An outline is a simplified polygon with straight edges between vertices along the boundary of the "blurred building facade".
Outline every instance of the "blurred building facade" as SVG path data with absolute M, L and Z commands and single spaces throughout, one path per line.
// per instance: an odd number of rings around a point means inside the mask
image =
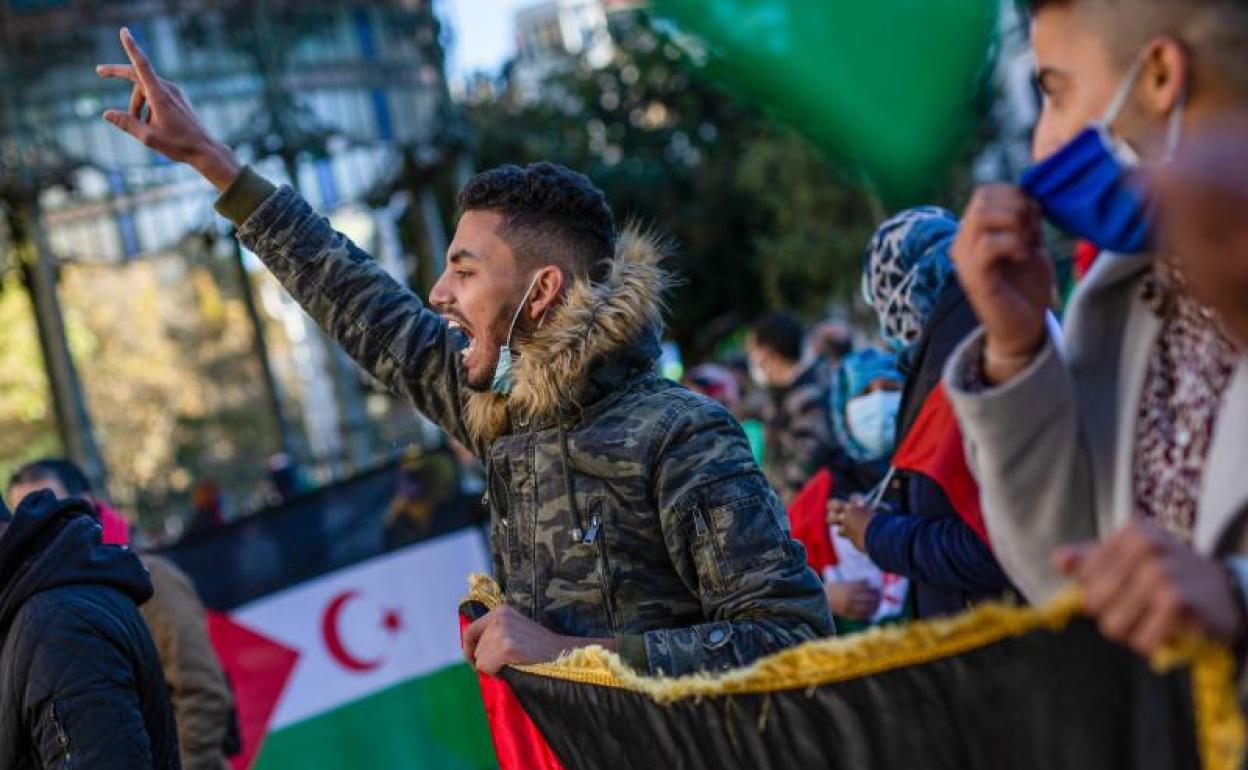
M 611 14 L 635 8 L 640 4 L 635 0 L 542 0 L 519 10 L 512 19 L 517 51 L 509 72 L 512 86 L 521 100 L 536 101 L 545 82 L 570 66 L 572 61 L 579 59 L 591 67 L 598 68 L 608 64 L 615 52 L 609 25 Z
M 150 268 L 157 283 L 172 288 L 192 282 L 196 260 L 232 260 L 233 241 L 211 208 L 216 193 L 188 169 L 169 163 L 100 120 L 102 111 L 127 104 L 130 85 L 97 79 L 93 64 L 124 60 L 116 32 L 126 25 L 148 52 L 159 72 L 182 86 L 211 132 L 235 145 L 241 156 L 274 181 L 290 183 L 403 281 L 416 271 L 412 242 L 397 230 L 409 209 L 425 219 L 425 234 L 441 228 L 427 190 L 391 183 L 380 206 L 374 196 L 409 156 L 443 159 L 454 112 L 445 82 L 439 26 L 429 0 L 302 2 L 11 0 L 0 4 L 0 174 L 8 227 L 1 233 L 0 270 L 37 265 L 53 291 L 40 293 L 26 280 L 40 318 L 60 318 L 60 307 L 49 307 L 68 273 Z M 238 254 L 257 343 L 255 353 L 263 359 L 279 426 L 265 452 L 290 452 L 317 478 L 352 472 L 395 452 L 422 425 L 380 395 L 247 255 Z M 48 346 L 59 331 L 39 324 L 65 451 L 91 466 L 90 447 L 73 443 L 91 429 L 91 403 L 72 391 L 93 373 L 73 372 L 69 382 L 53 370 L 74 362 L 66 343 L 61 359 Z M 112 465 L 110 435 L 93 436 Z M 114 483 L 109 489 L 123 499 L 134 497 Z M 78 413 L 61 405 L 79 398 Z M 187 457 L 179 464 L 193 469 L 197 458 Z

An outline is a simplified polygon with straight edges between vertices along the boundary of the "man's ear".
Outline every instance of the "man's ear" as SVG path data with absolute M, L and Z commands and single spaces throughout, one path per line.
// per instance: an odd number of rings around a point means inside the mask
M 563 292 L 565 285 L 565 277 L 562 269 L 554 265 L 548 265 L 538 270 L 535 276 L 535 283 L 528 302 L 526 313 L 531 321 L 537 321 L 544 318 L 554 307 L 558 302 Z
M 1157 115 L 1168 115 L 1180 106 L 1179 101 L 1183 99 L 1192 79 L 1191 56 L 1186 47 L 1173 37 L 1163 36 L 1153 39 L 1148 45 L 1141 75 L 1141 93 L 1144 103 L 1150 111 Z

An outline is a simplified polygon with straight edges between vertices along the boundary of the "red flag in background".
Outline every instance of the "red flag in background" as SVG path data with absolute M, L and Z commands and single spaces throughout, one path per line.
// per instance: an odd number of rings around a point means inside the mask
M 928 396 L 918 417 L 894 456 L 893 465 L 899 471 L 922 473 L 938 484 L 962 520 L 986 543 L 990 545 L 981 507 L 978 486 L 966 462 L 961 431 L 942 384 Z
M 819 575 L 824 574 L 824 568 L 836 566 L 839 560 L 832 542 L 827 521 L 827 506 L 834 484 L 832 473 L 826 468 L 819 471 L 793 499 L 788 511 L 793 536 L 803 544 L 806 550 L 808 563 Z
M 503 678 L 478 673 L 480 689 L 497 757 L 499 770 L 565 770 L 514 694 L 510 686 Z M 465 611 L 472 603 L 462 605 L 459 613 L 461 638 L 471 621 Z

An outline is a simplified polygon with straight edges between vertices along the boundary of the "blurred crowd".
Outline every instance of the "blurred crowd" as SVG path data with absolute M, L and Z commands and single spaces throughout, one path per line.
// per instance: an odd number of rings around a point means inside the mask
M 570 648 L 568 637 L 605 644 L 656 672 L 664 660 L 708 668 L 770 652 L 752 625 L 769 612 L 787 645 L 823 633 L 823 610 L 800 604 L 807 580 L 786 560 L 799 550 L 747 516 L 766 518 L 774 497 L 747 484 L 754 467 L 732 453 L 748 444 L 816 573 L 838 632 L 951 615 L 991 600 L 1041 604 L 1072 582 L 1104 635 L 1149 656 L 1194 631 L 1234 648 L 1241 665 L 1248 635 L 1248 287 L 1248 8 L 1234 0 L 1037 0 L 1031 4 L 1032 38 L 1043 108 L 1034 138 L 1034 164 L 1018 183 L 980 187 L 959 214 L 933 207 L 908 208 L 885 221 L 864 248 L 861 304 L 875 316 L 867 328 L 832 319 L 810 325 L 783 311 L 755 320 L 738 355 L 689 368 L 683 384 L 731 411 L 745 436 L 704 399 L 681 403 L 693 426 L 677 440 L 650 439 L 654 426 L 631 412 L 597 434 L 570 440 L 561 410 L 546 424 L 552 444 L 534 449 L 522 417 L 496 433 L 474 433 L 461 403 L 432 395 L 460 387 L 431 331 L 439 319 L 418 306 L 381 353 L 322 301 L 325 286 L 300 297 L 351 351 L 383 376 L 411 376 L 396 386 L 475 446 L 406 460 L 387 523 L 392 545 L 420 539 L 448 501 L 490 490 L 492 505 L 525 504 L 517 489 L 543 500 L 538 525 L 568 513 L 577 526 L 539 531 L 551 544 L 541 566 L 568 584 L 599 578 L 585 545 L 618 548 L 600 491 L 583 512 L 581 490 L 615 472 L 640 488 L 703 484 L 670 508 L 689 513 L 688 532 L 659 526 L 627 533 L 644 546 L 611 556 L 638 581 L 669 568 L 701 580 L 701 603 L 686 611 L 682 582 L 651 626 L 609 637 L 619 618 L 597 625 L 561 611 L 560 596 L 527 620 L 511 609 L 475 622 L 465 647 L 479 667 L 490 642 L 541 661 Z M 154 756 L 171 753 L 175 714 L 185 766 L 220 765 L 229 739 L 229 689 L 204 646 L 201 608 L 177 571 L 149 556 L 141 567 L 115 551 L 100 557 L 91 537 L 124 543 L 127 528 L 69 465 L 48 460 L 18 471 L 6 495 L 18 514 L 0 540 L 0 621 L 51 586 L 72 583 L 81 590 L 62 601 L 99 604 L 124 620 L 111 643 L 126 655 Z M 456 328 L 472 331 L 459 371 L 482 381 L 473 397 L 488 405 L 539 397 L 517 349 L 574 314 L 555 311 L 565 273 L 537 270 L 521 296 L 480 324 L 467 289 L 434 287 Z M 39 652 L 10 630 L 0 670 L 0 698 L 62 683 L 41 677 L 39 665 L 72 668 L 76 660 L 37 663 Z M 611 387 L 684 400 L 633 370 L 635 350 L 606 349 L 619 367 L 580 370 L 609 405 Z M 602 213 L 584 202 L 584 181 L 549 167 L 505 170 L 474 189 L 483 198 L 511 185 L 570 187 L 582 212 Z M 1079 238 L 1080 281 L 1066 305 L 1059 304 L 1048 241 L 1053 226 Z M 614 267 L 574 298 L 606 315 L 627 315 L 602 286 L 660 281 L 645 263 Z M 544 585 L 516 588 L 525 574 L 506 508 L 491 508 L 496 564 L 512 566 L 510 590 L 546 597 Z M 240 217 L 307 217 L 292 232 L 318 227 L 288 192 L 251 179 L 258 198 Z M 696 615 L 713 601 L 730 617 L 739 593 L 776 591 L 784 579 L 784 601 L 725 625 Z M 636 463 L 599 458 L 629 442 L 676 454 L 656 478 Z M 74 739 L 108 744 L 86 698 L 46 717 L 78 724 Z M 262 259 L 298 293 L 303 274 L 279 275 L 295 246 L 258 239 Z M 196 491 L 195 533 L 221 526 L 219 502 L 208 484 Z M 325 275 L 365 268 L 336 247 L 305 258 L 326 260 Z M 144 631 L 112 594 L 92 592 L 91 580 L 113 587 L 143 604 Z M 614 612 L 628 613 L 632 586 L 587 592 Z M 25 729 L 54 744 L 62 725 L 5 721 L 0 732 Z M 276 462 L 273 481 L 279 499 L 299 487 L 295 470 Z M 663 537 L 673 564 L 635 566 L 656 551 L 649 537 Z M 89 648 L 91 629 L 40 628 Z M 393 305 L 363 306 L 351 307 L 376 323 L 394 317 Z M 466 471 L 474 453 L 496 464 L 484 476 Z M 381 278 L 360 274 L 376 297 L 392 290 Z M 123 116 L 109 119 L 142 139 L 147 129 Z M 460 198 L 470 215 L 493 210 L 470 196 Z M 691 460 L 678 452 L 723 435 Z M 412 359 L 395 366 L 388 357 L 406 344 Z

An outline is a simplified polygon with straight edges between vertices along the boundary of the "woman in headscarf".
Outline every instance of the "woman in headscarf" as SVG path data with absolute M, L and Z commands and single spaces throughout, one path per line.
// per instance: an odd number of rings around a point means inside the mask
M 953 614 L 977 602 L 1011 593 L 1013 589 L 993 554 L 978 515 L 978 502 L 956 495 L 956 504 L 945 491 L 950 486 L 942 475 L 893 469 L 884 489 L 864 501 L 829 503 L 829 519 L 883 570 L 908 577 L 914 583 L 914 613 L 919 618 Z M 943 406 L 943 392 L 937 389 L 945 363 L 957 344 L 978 325 L 954 275 L 948 253 L 958 226 L 957 218 L 942 209 L 926 207 L 905 211 L 879 227 L 868 249 L 863 281 L 865 297 L 878 313 L 882 336 L 895 353 L 905 378 L 897 420 L 896 447 L 904 448 L 914 426 L 935 407 Z M 948 420 L 923 420 L 924 430 L 939 429 L 949 435 L 913 437 L 943 440 L 944 451 L 958 452 L 955 465 L 965 468 L 956 436 L 957 428 L 948 409 Z M 896 500 L 896 513 L 878 506 L 886 496 Z
M 886 475 L 892 455 L 903 380 L 894 356 L 875 349 L 866 349 L 845 355 L 833 373 L 830 384 L 829 409 L 833 441 L 828 468 L 832 475 L 831 496 L 835 501 L 870 494 Z M 847 552 L 843 540 L 834 546 L 839 565 L 826 576 L 825 592 L 841 633 L 860 629 L 877 616 L 888 577 L 875 565 L 869 563 L 860 546 L 857 553 Z M 895 609 L 904 602 L 899 599 L 892 603 Z M 899 594 L 904 598 L 904 585 Z
M 838 499 L 848 499 L 854 495 L 866 495 L 877 486 L 888 472 L 896 433 L 896 423 L 904 380 L 894 356 L 875 349 L 866 349 L 851 353 L 842 359 L 831 378 L 829 412 L 832 434 L 835 446 L 829 465 L 836 482 L 832 495 Z

